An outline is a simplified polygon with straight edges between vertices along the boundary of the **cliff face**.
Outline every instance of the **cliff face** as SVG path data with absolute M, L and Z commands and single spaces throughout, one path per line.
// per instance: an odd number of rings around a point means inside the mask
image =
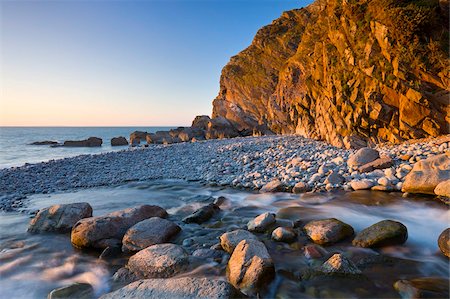
M 362 140 L 376 142 L 398 142 L 406 139 L 449 134 L 450 112 L 449 97 L 450 85 L 448 13 L 448 1 L 420 0 L 322 0 L 302 9 L 286 12 L 271 24 L 260 29 L 249 47 L 231 59 L 222 72 L 219 96 L 213 101 L 213 117 L 221 116 L 227 118 L 241 131 L 267 133 L 267 128 L 276 133 L 296 133 L 308 137 L 325 140 L 337 146 L 348 146 L 353 142 Z

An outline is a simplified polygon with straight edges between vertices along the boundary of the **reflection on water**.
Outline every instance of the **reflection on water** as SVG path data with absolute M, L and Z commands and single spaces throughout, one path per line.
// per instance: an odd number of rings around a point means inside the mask
M 372 293 L 367 293 L 351 290 L 351 294 L 362 297 L 373 295 L 381 287 L 389 290 L 386 296 L 398 296 L 392 289 L 392 280 L 403 278 L 423 276 L 440 276 L 448 278 L 448 260 L 438 253 L 437 240 L 440 233 L 449 225 L 450 213 L 446 206 L 431 200 L 406 199 L 395 193 L 369 192 L 348 192 L 295 195 L 291 194 L 260 194 L 252 192 L 215 187 L 207 187 L 192 183 L 176 181 L 158 181 L 154 182 L 134 182 L 119 187 L 87 189 L 76 192 L 31 196 L 27 213 L 53 204 L 86 201 L 92 205 L 96 216 L 116 210 L 142 204 L 155 204 L 167 208 L 172 220 L 180 224 L 179 220 L 216 196 L 224 196 L 229 199 L 221 207 L 223 211 L 218 218 L 204 225 L 202 229 L 197 225 L 183 225 L 183 231 L 173 242 L 183 245 L 188 251 L 213 245 L 222 233 L 245 225 L 248 220 L 262 212 L 272 211 L 280 218 L 305 221 L 333 216 L 352 225 L 357 232 L 370 225 L 384 219 L 398 220 L 408 227 L 409 237 L 406 245 L 388 247 L 378 250 L 356 248 L 343 244 L 328 248 L 329 252 L 338 251 L 354 256 L 374 255 L 378 253 L 409 260 L 401 263 L 392 262 L 390 273 L 385 273 L 386 269 L 376 264 L 367 268 L 364 273 L 374 281 L 379 281 L 377 286 L 364 281 L 359 287 Z M 51 234 L 33 235 L 25 233 L 30 216 L 26 213 L 0 213 L 0 287 L 5 298 L 44 298 L 52 289 L 76 282 L 86 282 L 92 284 L 97 296 L 111 289 L 110 277 L 118 267 L 98 259 L 99 252 L 81 252 L 71 247 L 69 235 L 55 235 Z M 348 296 L 347 290 L 342 286 L 343 281 L 327 281 L 323 279 L 315 284 L 314 280 L 298 284 L 298 272 L 312 262 L 304 258 L 303 252 L 299 249 L 303 244 L 284 244 L 269 242 L 268 236 L 260 235 L 277 265 L 277 276 L 267 292 L 265 297 L 302 295 L 315 297 L 336 285 L 342 288 L 330 294 L 337 297 L 341 293 Z M 208 262 L 201 262 L 182 275 L 200 275 L 219 276 L 224 274 L 224 265 Z M 319 292 L 318 284 L 328 286 Z

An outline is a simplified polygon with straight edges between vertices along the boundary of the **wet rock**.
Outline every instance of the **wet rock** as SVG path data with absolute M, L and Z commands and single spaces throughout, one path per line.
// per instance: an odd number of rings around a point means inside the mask
M 126 267 L 121 267 L 115 272 L 112 278 L 113 281 L 116 282 L 125 283 L 129 283 L 141 279 Z
M 92 286 L 90 284 L 84 283 L 76 283 L 69 286 L 59 288 L 54 290 L 49 293 L 47 298 L 50 299 L 88 299 L 95 298 L 94 294 L 94 290 Z
M 97 137 L 89 137 L 89 138 L 85 140 L 69 141 L 64 141 L 63 146 L 68 147 L 100 147 L 102 144 L 102 139 Z
M 116 258 L 122 254 L 122 251 L 120 247 L 107 246 L 102 252 L 99 257 L 99 259 L 106 260 L 112 259 Z
M 446 256 L 450 258 L 450 228 L 445 229 L 440 235 L 438 239 L 438 245 L 441 252 Z
M 321 270 L 322 272 L 332 274 L 332 273 L 341 274 L 361 274 L 361 271 L 349 260 L 344 256 L 341 254 L 336 253 L 332 256 L 322 265 Z
M 363 165 L 359 167 L 358 171 L 362 173 L 366 172 L 370 172 L 376 169 L 383 169 L 388 168 L 393 166 L 393 160 L 389 157 L 385 156 L 377 159 L 373 161 Z
M 164 278 L 171 277 L 182 272 L 187 268 L 188 262 L 188 255 L 184 249 L 181 246 L 173 244 L 156 244 L 148 247 L 136 253 L 135 255 L 131 256 L 126 266 L 133 274 L 140 278 Z
M 47 141 L 38 141 L 30 143 L 30 145 L 56 145 L 59 143 L 56 141 L 51 141 L 45 140 Z
M 65 204 L 54 205 L 43 209 L 38 212 L 36 216 L 32 219 L 28 228 L 28 232 L 35 233 L 49 232 L 62 233 L 70 232 L 73 226 L 81 219 L 93 216 L 92 215 L 92 207 L 87 202 L 83 202 L 79 203 Z
M 180 278 L 158 279 L 152 279 L 140 280 L 130 284 L 114 292 L 103 295 L 100 299 L 125 298 L 139 298 L 162 299 L 222 299 L 235 298 L 238 292 L 226 281 L 209 278 L 195 277 L 182 277 Z
M 118 137 L 113 137 L 111 140 L 111 146 L 123 146 L 128 145 L 128 142 L 126 138 L 122 136 Z
M 310 187 L 306 183 L 302 182 L 297 182 L 294 186 L 292 190 L 293 193 L 297 194 L 306 192 L 310 191 Z
M 260 215 L 249 221 L 247 225 L 247 229 L 250 231 L 259 232 L 263 232 L 268 229 L 270 225 L 274 224 L 276 222 L 275 215 L 275 214 L 267 212 Z
M 220 196 L 216 199 L 215 199 L 213 203 L 217 206 L 220 207 L 220 206 L 228 201 L 229 201 L 226 197 L 222 196 Z
M 434 190 L 434 193 L 439 196 L 450 198 L 450 180 L 446 180 L 438 184 Z
M 71 237 L 71 241 L 74 246 L 81 248 L 86 248 L 90 247 L 103 249 L 111 245 L 116 246 L 121 243 L 123 237 L 128 229 L 135 224 L 145 219 L 153 217 L 159 217 L 163 218 L 167 216 L 167 212 L 162 207 L 147 205 L 144 205 L 110 213 L 103 216 L 92 217 L 83 219 L 77 222 L 72 229 Z
M 274 276 L 274 267 L 273 262 L 265 246 L 262 242 L 254 240 L 243 240 L 236 247 L 228 263 L 227 270 L 227 277 L 230 283 L 245 294 L 250 295 L 254 294 L 261 288 L 272 280 Z
M 438 184 L 447 180 L 450 180 L 450 152 L 438 155 L 422 160 L 421 160 L 414 164 L 413 168 L 405 178 L 402 188 L 402 192 L 416 193 L 434 194 L 434 190 Z
M 365 147 L 360 149 L 350 156 L 347 162 L 348 166 L 352 167 L 355 166 L 359 167 L 375 160 L 379 158 L 379 152 L 376 150 L 371 148 Z
M 260 192 L 281 192 L 285 190 L 285 186 L 284 185 L 280 180 L 276 179 L 275 179 L 270 182 L 264 185 L 260 190 Z
M 352 243 L 354 246 L 365 247 L 380 247 L 394 245 L 400 245 L 406 242 L 408 236 L 407 229 L 402 223 L 390 220 L 383 220 L 361 231 L 354 239 Z
M 291 242 L 295 240 L 297 236 L 297 233 L 292 228 L 286 227 L 278 227 L 273 231 L 271 236 L 273 240 L 283 242 L 287 242 L 287 243 Z
M 341 183 L 345 182 L 345 178 L 343 176 L 336 172 L 331 172 L 333 173 L 329 174 L 325 181 L 325 184 L 334 184 L 332 185 L 339 184 L 343 184 Z
M 394 287 L 404 299 L 429 298 L 449 298 L 449 289 L 450 281 L 444 278 L 430 277 L 426 277 L 424 278 L 419 278 L 408 280 L 400 280 L 394 283 Z
M 306 258 L 311 259 L 319 259 L 326 255 L 328 253 L 325 249 L 320 246 L 316 245 L 307 245 L 303 247 L 304 254 Z
M 222 248 L 227 252 L 231 254 L 234 250 L 237 245 L 243 240 L 256 240 L 257 242 L 258 238 L 255 235 L 248 231 L 240 229 L 225 233 L 224 234 L 220 236 L 220 240 Z
M 221 261 L 224 253 L 221 251 L 212 249 L 202 248 L 195 250 L 192 254 L 192 256 L 203 259 L 209 259 L 219 262 Z
M 323 245 L 329 245 L 335 243 L 353 235 L 354 231 L 352 227 L 345 223 L 334 218 L 329 218 L 331 219 L 316 220 L 308 222 L 304 227 L 306 233 L 312 241 L 318 244 Z
M 366 179 L 362 179 L 364 180 L 355 180 L 350 182 L 350 186 L 351 186 L 353 190 L 364 190 L 372 188 L 374 186 L 374 182 L 371 181 Z
M 188 223 L 195 223 L 199 224 L 207 221 L 215 214 L 220 211 L 220 208 L 215 204 L 209 204 L 207 205 L 202 207 L 198 210 L 192 214 L 188 216 L 183 219 L 183 222 Z
M 123 238 L 122 243 L 123 244 L 122 249 L 124 252 L 137 251 L 141 250 L 151 245 L 165 243 L 169 241 L 173 237 L 181 231 L 180 227 L 174 223 L 168 220 L 157 217 L 153 217 L 137 223 L 127 230 L 127 231 Z

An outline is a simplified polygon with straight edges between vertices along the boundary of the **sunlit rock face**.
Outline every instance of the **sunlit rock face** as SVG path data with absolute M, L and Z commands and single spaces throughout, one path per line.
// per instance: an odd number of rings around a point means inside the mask
M 267 125 L 274 133 L 296 133 L 308 137 L 324 140 L 338 146 L 347 146 L 345 138 L 356 138 L 377 143 L 385 141 L 396 142 L 408 139 L 449 134 L 450 113 L 449 96 L 450 87 L 448 48 L 448 12 L 439 5 L 439 1 L 397 0 L 321 0 L 305 8 L 285 12 L 271 24 L 260 29 L 249 47 L 231 59 L 222 71 L 219 94 L 213 103 L 213 117 L 221 116 L 230 120 L 238 130 L 255 130 L 258 126 Z

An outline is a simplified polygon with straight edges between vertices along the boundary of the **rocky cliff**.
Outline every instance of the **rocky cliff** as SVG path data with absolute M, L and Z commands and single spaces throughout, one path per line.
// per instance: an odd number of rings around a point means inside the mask
M 213 103 L 213 117 L 224 117 L 231 121 L 238 130 L 244 133 L 295 133 L 311 138 L 325 140 L 337 146 L 344 146 L 367 141 L 376 142 L 397 142 L 407 139 L 449 134 L 450 112 L 449 97 L 450 85 L 448 11 L 448 0 L 319 0 L 307 7 L 283 13 L 281 17 L 259 30 L 250 46 L 232 58 L 222 71 L 219 94 Z

